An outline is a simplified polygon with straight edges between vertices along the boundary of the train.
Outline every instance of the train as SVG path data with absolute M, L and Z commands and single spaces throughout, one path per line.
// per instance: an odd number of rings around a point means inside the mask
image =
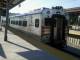
M 9 22 L 9 26 L 14 28 L 17 29 L 27 32 L 28 32 L 40 37 L 41 42 L 53 44 L 51 45 L 58 47 L 62 47 L 66 46 L 66 36 L 68 32 L 68 27 L 67 29 L 68 23 L 68 21 L 66 13 L 63 8 L 62 6 L 55 6 L 57 7 L 53 7 L 50 9 L 51 8 L 46 8 L 36 9 L 26 14 L 22 15 L 9 16 L 9 18 L 10 18 L 8 22 Z M 2 20 L 3 23 L 6 21 Z

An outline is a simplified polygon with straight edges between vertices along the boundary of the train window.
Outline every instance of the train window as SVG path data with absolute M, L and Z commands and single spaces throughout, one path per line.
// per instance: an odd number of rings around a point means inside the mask
M 13 21 L 11 21 L 11 24 L 13 24 Z
M 50 26 L 51 22 L 51 18 L 45 18 L 45 24 L 46 26 Z
M 13 20 L 12 23 L 13 25 Z
M 22 21 L 19 21 L 19 25 L 21 26 L 22 25 Z
M 15 21 L 15 24 L 18 25 L 18 21 Z
M 23 21 L 23 26 L 27 26 L 27 21 Z
M 16 21 L 16 25 L 18 25 L 18 21 Z
M 35 27 L 39 27 L 39 19 L 35 19 Z
M 11 23 L 12 25 L 12 20 Z
M 50 14 L 50 11 L 47 11 L 47 14 Z
M 17 25 L 16 22 L 15 20 L 15 25 Z
M 15 24 L 15 21 L 13 21 L 13 24 Z

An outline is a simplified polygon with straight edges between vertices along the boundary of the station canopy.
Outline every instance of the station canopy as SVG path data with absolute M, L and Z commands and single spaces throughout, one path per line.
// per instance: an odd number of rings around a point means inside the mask
M 75 8 L 70 8 L 66 9 L 66 12 L 71 13 L 80 14 L 80 7 L 73 7 Z
M 3 16 L 7 15 L 6 14 L 6 1 L 10 2 L 9 3 L 9 9 L 13 8 L 14 7 L 24 1 L 25 0 L 0 0 L 0 14 Z

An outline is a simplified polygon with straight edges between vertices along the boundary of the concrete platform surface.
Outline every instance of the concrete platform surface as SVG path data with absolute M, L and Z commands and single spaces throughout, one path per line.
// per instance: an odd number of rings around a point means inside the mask
M 4 39 L 4 27 L 1 32 L 0 30 L 0 60 L 63 60 L 59 58 L 58 57 L 49 55 L 47 52 L 43 51 L 40 49 L 34 46 L 28 42 L 24 41 L 23 39 L 18 36 L 17 36 L 11 32 L 9 30 L 8 33 L 8 42 L 5 42 Z

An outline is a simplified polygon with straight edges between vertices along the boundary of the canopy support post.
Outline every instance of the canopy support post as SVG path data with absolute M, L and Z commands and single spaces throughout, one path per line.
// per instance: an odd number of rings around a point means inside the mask
M 8 26 L 9 14 L 9 1 L 7 0 L 6 3 L 6 18 L 5 29 L 4 41 L 7 41 L 7 30 Z

